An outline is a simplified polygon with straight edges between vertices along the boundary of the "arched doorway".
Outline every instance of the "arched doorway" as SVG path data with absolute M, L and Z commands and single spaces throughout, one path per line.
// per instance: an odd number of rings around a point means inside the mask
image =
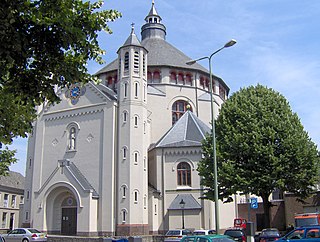
M 60 186 L 55 188 L 51 191 L 47 197 L 46 202 L 46 220 L 49 233 L 55 234 L 72 235 L 77 235 L 77 221 L 78 203 L 72 191 L 68 188 L 64 186 Z

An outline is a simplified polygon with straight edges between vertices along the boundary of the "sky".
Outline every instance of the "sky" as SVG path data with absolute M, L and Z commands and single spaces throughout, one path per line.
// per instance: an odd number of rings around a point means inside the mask
M 212 58 L 212 72 L 223 79 L 230 88 L 229 96 L 242 88 L 259 84 L 273 89 L 281 94 L 288 100 L 293 112 L 297 113 L 302 124 L 312 140 L 320 147 L 320 114 L 319 110 L 320 84 L 320 0 L 227 0 L 155 0 L 155 6 L 167 31 L 166 40 L 192 59 L 209 56 L 231 39 L 237 40 L 237 44 L 220 52 Z M 117 50 L 125 42 L 131 31 L 131 24 L 134 23 L 136 36 L 140 39 L 141 26 L 145 23 L 144 19 L 150 11 L 152 0 L 105 0 L 103 9 L 116 9 L 122 13 L 122 18 L 108 24 L 113 31 L 112 35 L 104 33 L 99 34 L 99 43 L 106 53 L 103 57 L 107 64 L 117 58 Z M 11 148 L 17 149 L 17 156 L 19 162 L 11 166 L 10 170 L 19 172 L 24 175 L 25 171 L 27 140 L 19 138 L 15 140 Z M 93 74 L 103 67 L 91 61 L 88 65 L 89 72 Z M 208 60 L 204 60 L 199 63 L 208 69 Z

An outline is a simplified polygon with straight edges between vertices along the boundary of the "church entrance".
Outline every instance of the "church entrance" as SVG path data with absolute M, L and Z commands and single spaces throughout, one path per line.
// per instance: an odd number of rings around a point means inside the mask
M 61 206 L 62 211 L 61 214 L 61 234 L 64 235 L 76 235 L 77 233 L 77 211 L 76 202 L 74 198 L 70 196 L 64 199 Z
M 76 235 L 77 229 L 77 208 L 62 208 L 62 213 L 61 230 L 61 234 L 64 235 Z

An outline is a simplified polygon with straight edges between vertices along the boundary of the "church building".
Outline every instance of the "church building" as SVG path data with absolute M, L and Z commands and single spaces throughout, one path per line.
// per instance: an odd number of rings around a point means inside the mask
M 141 29 L 141 41 L 137 36 L 133 26 L 128 37 L 124 37 L 124 44 L 117 50 L 117 58 L 95 74 L 102 80 L 100 84 L 89 83 L 85 85 L 75 84 L 67 88 L 59 88 L 56 93 L 61 99 L 60 103 L 54 105 L 45 103 L 38 109 L 38 116 L 28 143 L 24 203 L 23 224 L 53 234 L 93 236 L 119 236 L 161 234 L 170 229 L 180 228 L 199 229 L 214 229 L 214 202 L 201 199 L 204 187 L 200 185 L 201 178 L 197 171 L 198 162 L 202 159 L 201 141 L 210 133 L 211 107 L 208 70 L 197 63 L 191 66 L 186 64 L 191 59 L 166 41 L 166 28 L 153 3 Z M 213 76 L 214 113 L 216 117 L 230 89 L 220 77 Z M 232 226 L 236 211 L 234 202 L 226 204 L 220 203 L 220 229 Z

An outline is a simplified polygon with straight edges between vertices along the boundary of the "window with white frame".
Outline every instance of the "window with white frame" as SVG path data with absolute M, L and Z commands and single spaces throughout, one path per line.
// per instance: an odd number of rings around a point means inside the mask
M 11 206 L 13 209 L 16 205 L 16 195 L 12 195 L 11 202 Z
M 177 166 L 177 182 L 179 186 L 191 186 L 191 169 L 190 165 L 186 162 L 180 162 Z
M 3 206 L 6 208 L 8 207 L 9 198 L 9 194 L 4 194 Z
M 6 228 L 7 220 L 7 213 L 5 212 L 3 212 L 2 217 L 2 228 Z

